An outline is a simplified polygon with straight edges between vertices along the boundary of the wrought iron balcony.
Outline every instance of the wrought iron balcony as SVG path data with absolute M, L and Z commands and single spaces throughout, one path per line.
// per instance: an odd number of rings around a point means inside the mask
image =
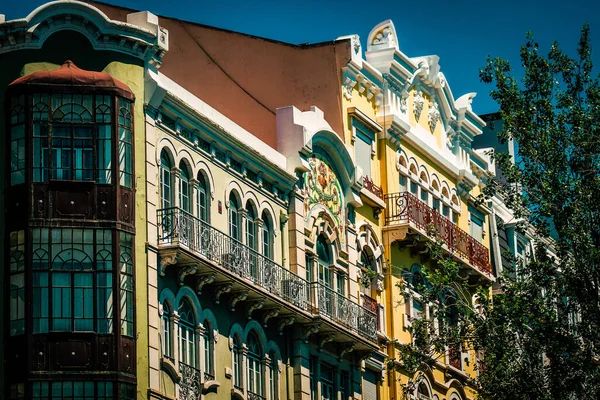
M 179 383 L 179 398 L 183 400 L 196 400 L 200 399 L 201 393 L 200 371 L 197 369 L 184 363 L 180 362 L 179 365 L 179 371 L 181 375 L 181 379 Z
M 207 260 L 249 283 L 263 289 L 286 303 L 307 311 L 309 318 L 315 314 L 324 316 L 335 325 L 341 325 L 357 336 L 372 342 L 377 341 L 377 314 L 365 308 L 345 297 L 317 283 L 310 283 L 296 274 L 257 252 L 249 247 L 179 208 L 157 210 L 158 236 L 159 251 L 163 247 L 182 249 L 188 256 Z
M 265 400 L 266 398 L 265 396 L 261 395 L 248 391 L 247 395 L 247 399 L 250 400 Z
M 363 179 L 363 187 L 365 188 L 378 197 L 378 198 L 383 199 L 384 197 L 383 191 L 381 187 L 376 185 L 367 175 Z
M 491 275 L 492 273 L 488 249 L 466 232 L 461 229 L 448 219 L 412 194 L 406 192 L 385 195 L 386 206 L 385 219 L 386 226 L 392 226 L 406 224 L 410 224 L 433 239 L 441 240 L 451 252 L 466 260 L 484 274 Z
M 462 368 L 461 357 L 461 352 L 460 345 L 454 345 L 450 346 L 448 351 L 449 365 L 459 370 L 463 369 Z
M 362 336 L 374 341 L 377 340 L 377 314 L 342 295 L 334 291 L 322 284 L 317 282 L 312 282 L 312 295 L 315 312 L 357 333 Z
M 363 299 L 363 307 L 369 310 L 374 313 L 375 313 L 376 317 L 376 322 L 377 330 L 381 332 L 379 313 L 379 305 L 377 301 L 369 296 L 368 296 L 364 294 L 362 295 Z
M 158 245 L 173 244 L 181 246 L 196 254 L 209 260 L 240 277 L 244 278 L 287 302 L 310 312 L 309 286 L 308 282 L 293 272 L 276 263 L 240 242 L 190 214 L 178 208 L 170 208 L 157 210 L 158 228 Z

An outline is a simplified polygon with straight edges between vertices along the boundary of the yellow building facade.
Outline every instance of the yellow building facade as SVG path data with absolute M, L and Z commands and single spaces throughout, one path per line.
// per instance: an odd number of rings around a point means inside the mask
M 93 399 L 377 400 L 403 398 L 402 384 L 410 378 L 392 366 L 398 355 L 397 343 L 410 343 L 410 321 L 427 316 L 427 305 L 414 300 L 406 303 L 398 286 L 407 287 L 403 271 L 414 273 L 428 260 L 425 243 L 438 239 L 445 242 L 445 250 L 463 264 L 473 285 L 492 278 L 489 260 L 488 210 L 474 202 L 489 170 L 490 160 L 469 145 L 485 124 L 471 109 L 472 93 L 455 100 L 434 56 L 410 57 L 400 52 L 393 22 L 385 20 L 369 33 L 365 50 L 357 34 L 310 47 L 279 43 L 106 5 L 72 1 L 57 1 L 41 6 L 24 19 L 0 22 L 0 59 L 7 68 L 0 73 L 3 145 L 5 187 L 0 203 L 8 211 L 0 223 L 4 238 L 0 252 L 8 268 L 3 279 L 12 285 L 4 297 L 9 319 L 4 331 L 3 399 L 69 398 L 74 391 Z M 435 368 L 423 375 L 410 398 L 466 400 L 475 397 L 467 379 L 476 373 L 472 349 L 455 348 L 440 357 Z M 194 43 L 246 46 L 238 63 L 267 73 L 241 76 L 265 98 L 248 100 L 213 61 L 204 65 L 199 56 L 186 63 L 188 40 Z M 278 75 L 268 72 L 292 60 L 302 64 L 292 86 L 270 84 Z M 432 223 L 438 231 L 437 238 L 427 229 Z M 187 64 L 203 66 L 187 72 Z M 211 97 L 222 88 L 222 98 Z

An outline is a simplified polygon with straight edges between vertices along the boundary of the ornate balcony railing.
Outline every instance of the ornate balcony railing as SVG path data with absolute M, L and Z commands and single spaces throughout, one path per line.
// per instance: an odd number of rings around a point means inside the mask
M 404 223 L 412 223 L 418 228 L 444 243 L 450 251 L 465 259 L 488 275 L 492 273 L 488 249 L 466 232 L 461 229 L 448 219 L 409 192 L 385 194 L 386 207 L 385 224 L 389 226 Z
M 367 175 L 363 179 L 363 187 L 381 199 L 383 199 L 384 195 L 383 191 L 381 187 L 376 185 Z
M 459 370 L 461 370 L 462 365 L 461 364 L 461 355 L 460 346 L 458 345 L 453 345 L 451 346 L 450 346 L 448 351 L 449 365 Z
M 371 340 L 376 340 L 377 330 L 376 313 L 363 307 L 344 296 L 317 282 L 312 282 L 312 299 L 317 313 Z
M 255 251 L 237 240 L 218 230 L 190 214 L 178 208 L 170 208 L 157 210 L 158 228 L 158 245 L 171 244 L 178 244 L 247 280 L 288 302 L 293 304 L 302 309 L 310 311 L 309 285 L 307 281 L 296 274 Z
M 247 396 L 247 400 L 265 400 L 266 398 L 265 396 L 261 395 L 248 391 Z
M 204 382 L 215 380 L 215 377 L 211 373 L 205 372 L 204 373 Z
M 363 294 L 363 307 L 372 312 L 375 313 L 376 317 L 376 322 L 377 330 L 379 331 L 381 330 L 380 325 L 379 310 L 379 306 L 377 301 L 369 296 Z
M 180 362 L 179 365 L 179 371 L 181 375 L 181 379 L 179 383 L 179 399 L 186 400 L 200 400 L 201 394 L 200 371 L 197 369 L 184 363 Z

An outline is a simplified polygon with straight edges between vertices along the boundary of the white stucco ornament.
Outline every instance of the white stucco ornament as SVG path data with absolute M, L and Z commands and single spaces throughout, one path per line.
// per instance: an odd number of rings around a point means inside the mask
M 437 103 L 433 102 L 430 106 L 428 113 L 428 122 L 430 130 L 433 133 L 436 127 L 439 120 L 440 116 L 439 108 Z
M 385 49 L 394 49 L 399 50 L 399 46 L 395 29 L 393 22 L 391 20 L 387 20 L 380 23 L 373 28 L 370 33 L 368 37 L 367 44 L 367 51 Z
M 419 121 L 422 112 L 424 107 L 424 98 L 422 94 L 423 94 L 421 90 L 419 90 L 415 93 L 413 103 L 413 110 L 416 120 Z

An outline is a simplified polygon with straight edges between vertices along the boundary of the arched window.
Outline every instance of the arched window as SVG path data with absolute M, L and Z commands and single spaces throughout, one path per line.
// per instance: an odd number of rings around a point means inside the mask
M 257 222 L 256 224 L 257 215 L 256 211 L 252 203 L 248 201 L 246 204 L 246 245 L 252 249 L 257 251 Z
M 180 208 L 186 212 L 191 213 L 190 188 L 189 182 L 190 178 L 190 174 L 188 168 L 182 160 L 179 165 L 180 172 L 179 187 L 179 198 Z
M 198 218 L 207 223 L 209 222 L 210 214 L 210 189 L 206 179 L 200 171 L 197 178 L 198 182 L 197 199 L 197 212 Z
M 332 287 L 333 278 L 331 268 L 332 261 L 331 250 L 329 245 L 326 241 L 324 237 L 320 236 L 317 241 L 318 271 L 318 276 L 319 282 L 330 288 Z
M 165 149 L 161 153 L 159 173 L 160 182 L 160 186 L 161 208 L 168 208 L 172 206 L 172 186 L 171 173 L 172 165 L 168 154 Z
M 248 364 L 247 368 L 248 378 L 247 376 L 248 384 L 248 392 L 261 396 L 263 396 L 263 379 L 261 357 L 262 352 L 260 344 L 255 334 L 251 332 L 248 336 L 247 343 L 248 348 L 247 359 Z
M 163 303 L 162 328 L 162 345 L 163 357 L 173 361 L 172 349 L 171 330 L 171 311 L 167 303 Z
M 237 198 L 232 192 L 229 197 L 229 236 L 241 242 L 240 216 L 239 213 L 239 204 Z
M 417 398 L 425 400 L 430 400 L 431 398 L 431 393 L 426 383 L 425 382 L 421 382 L 418 387 L 417 396 Z
M 214 355 L 213 346 L 212 330 L 208 321 L 204 321 L 204 331 L 202 337 L 203 341 L 204 355 L 204 360 L 203 371 L 206 377 L 213 381 L 214 378 L 214 366 L 213 353 Z
M 182 300 L 180 304 L 178 312 L 180 317 L 178 323 L 179 327 L 178 331 L 179 347 L 179 361 L 184 364 L 196 368 L 196 354 L 195 325 L 195 320 L 192 308 L 187 300 Z
M 278 371 L 279 373 L 278 365 L 278 361 L 275 352 L 271 352 L 269 355 L 270 361 L 268 381 L 270 400 L 276 400 L 279 398 L 278 393 Z
M 262 217 L 262 250 L 262 254 L 266 257 L 270 259 L 274 259 L 274 241 L 273 226 L 271 220 L 266 212 L 263 212 Z
M 233 378 L 234 386 L 239 390 L 241 390 L 242 384 L 242 376 L 243 372 L 242 359 L 241 344 L 239 339 L 236 335 L 233 339 L 232 359 L 233 367 Z

